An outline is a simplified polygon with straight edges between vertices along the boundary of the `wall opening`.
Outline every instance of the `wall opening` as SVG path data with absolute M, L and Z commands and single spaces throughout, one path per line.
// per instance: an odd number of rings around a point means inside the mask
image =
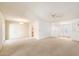
M 25 38 L 29 38 L 29 31 L 30 33 L 29 28 L 29 23 L 18 22 L 10 21 L 5 21 L 5 40 L 12 39 L 18 39 Z

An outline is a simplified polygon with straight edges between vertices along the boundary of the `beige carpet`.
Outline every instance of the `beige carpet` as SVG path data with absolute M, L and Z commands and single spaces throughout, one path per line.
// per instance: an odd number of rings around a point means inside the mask
M 16 56 L 79 56 L 79 42 L 73 41 L 72 39 L 66 38 L 68 39 L 62 38 L 53 38 L 52 37 L 48 38 L 39 40 L 32 39 L 28 40 L 24 40 L 26 39 L 22 40 L 22 39 L 18 41 L 18 40 L 11 43 L 7 41 L 6 43 L 5 41 L 5 43 L 2 50 L 1 49 L 0 55 L 5 56 L 3 55 L 10 56 L 8 55 L 13 56 L 11 55 Z

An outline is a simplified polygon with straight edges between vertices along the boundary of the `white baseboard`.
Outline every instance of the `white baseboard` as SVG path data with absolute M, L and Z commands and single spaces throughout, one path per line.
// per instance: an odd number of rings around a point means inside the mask
M 39 38 L 40 39 L 44 39 L 52 36 L 47 36 Z

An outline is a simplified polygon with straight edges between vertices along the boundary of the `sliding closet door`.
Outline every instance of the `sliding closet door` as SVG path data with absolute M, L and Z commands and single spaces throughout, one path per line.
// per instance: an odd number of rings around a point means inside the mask
M 53 24 L 52 27 L 52 36 L 63 37 L 71 37 L 72 35 L 72 24 Z
M 72 24 L 63 24 L 63 29 L 62 27 L 63 32 L 63 36 L 67 37 L 71 37 L 72 35 Z
M 4 23 L 4 19 L 2 13 L 0 11 L 0 50 L 2 48 L 2 44 L 4 37 L 4 32 L 3 29 L 4 31 L 3 27 Z
M 0 20 L 0 50 L 2 46 L 2 38 L 3 40 L 2 34 L 3 36 L 2 29 L 2 20 Z
M 77 22 L 73 22 L 72 27 L 72 38 L 77 41 L 79 41 L 79 21 L 75 21 Z

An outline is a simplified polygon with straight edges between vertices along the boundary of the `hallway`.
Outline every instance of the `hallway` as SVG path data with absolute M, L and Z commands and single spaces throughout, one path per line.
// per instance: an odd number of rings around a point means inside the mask
M 56 37 L 58 38 L 54 37 L 48 37 L 50 38 L 46 38 L 41 40 L 31 39 L 28 40 L 24 39 L 19 40 L 21 41 L 16 40 L 18 41 L 14 41 L 10 42 L 12 41 L 8 42 L 10 41 L 5 42 L 5 43 L 2 50 L 1 49 L 0 55 L 5 56 L 3 55 L 9 56 L 7 55 L 18 56 L 38 56 L 36 55 L 41 56 L 70 56 L 75 55 L 73 56 L 77 55 L 76 56 L 78 55 L 79 57 L 79 42 L 73 41 L 72 39 L 68 38 L 62 38 Z

